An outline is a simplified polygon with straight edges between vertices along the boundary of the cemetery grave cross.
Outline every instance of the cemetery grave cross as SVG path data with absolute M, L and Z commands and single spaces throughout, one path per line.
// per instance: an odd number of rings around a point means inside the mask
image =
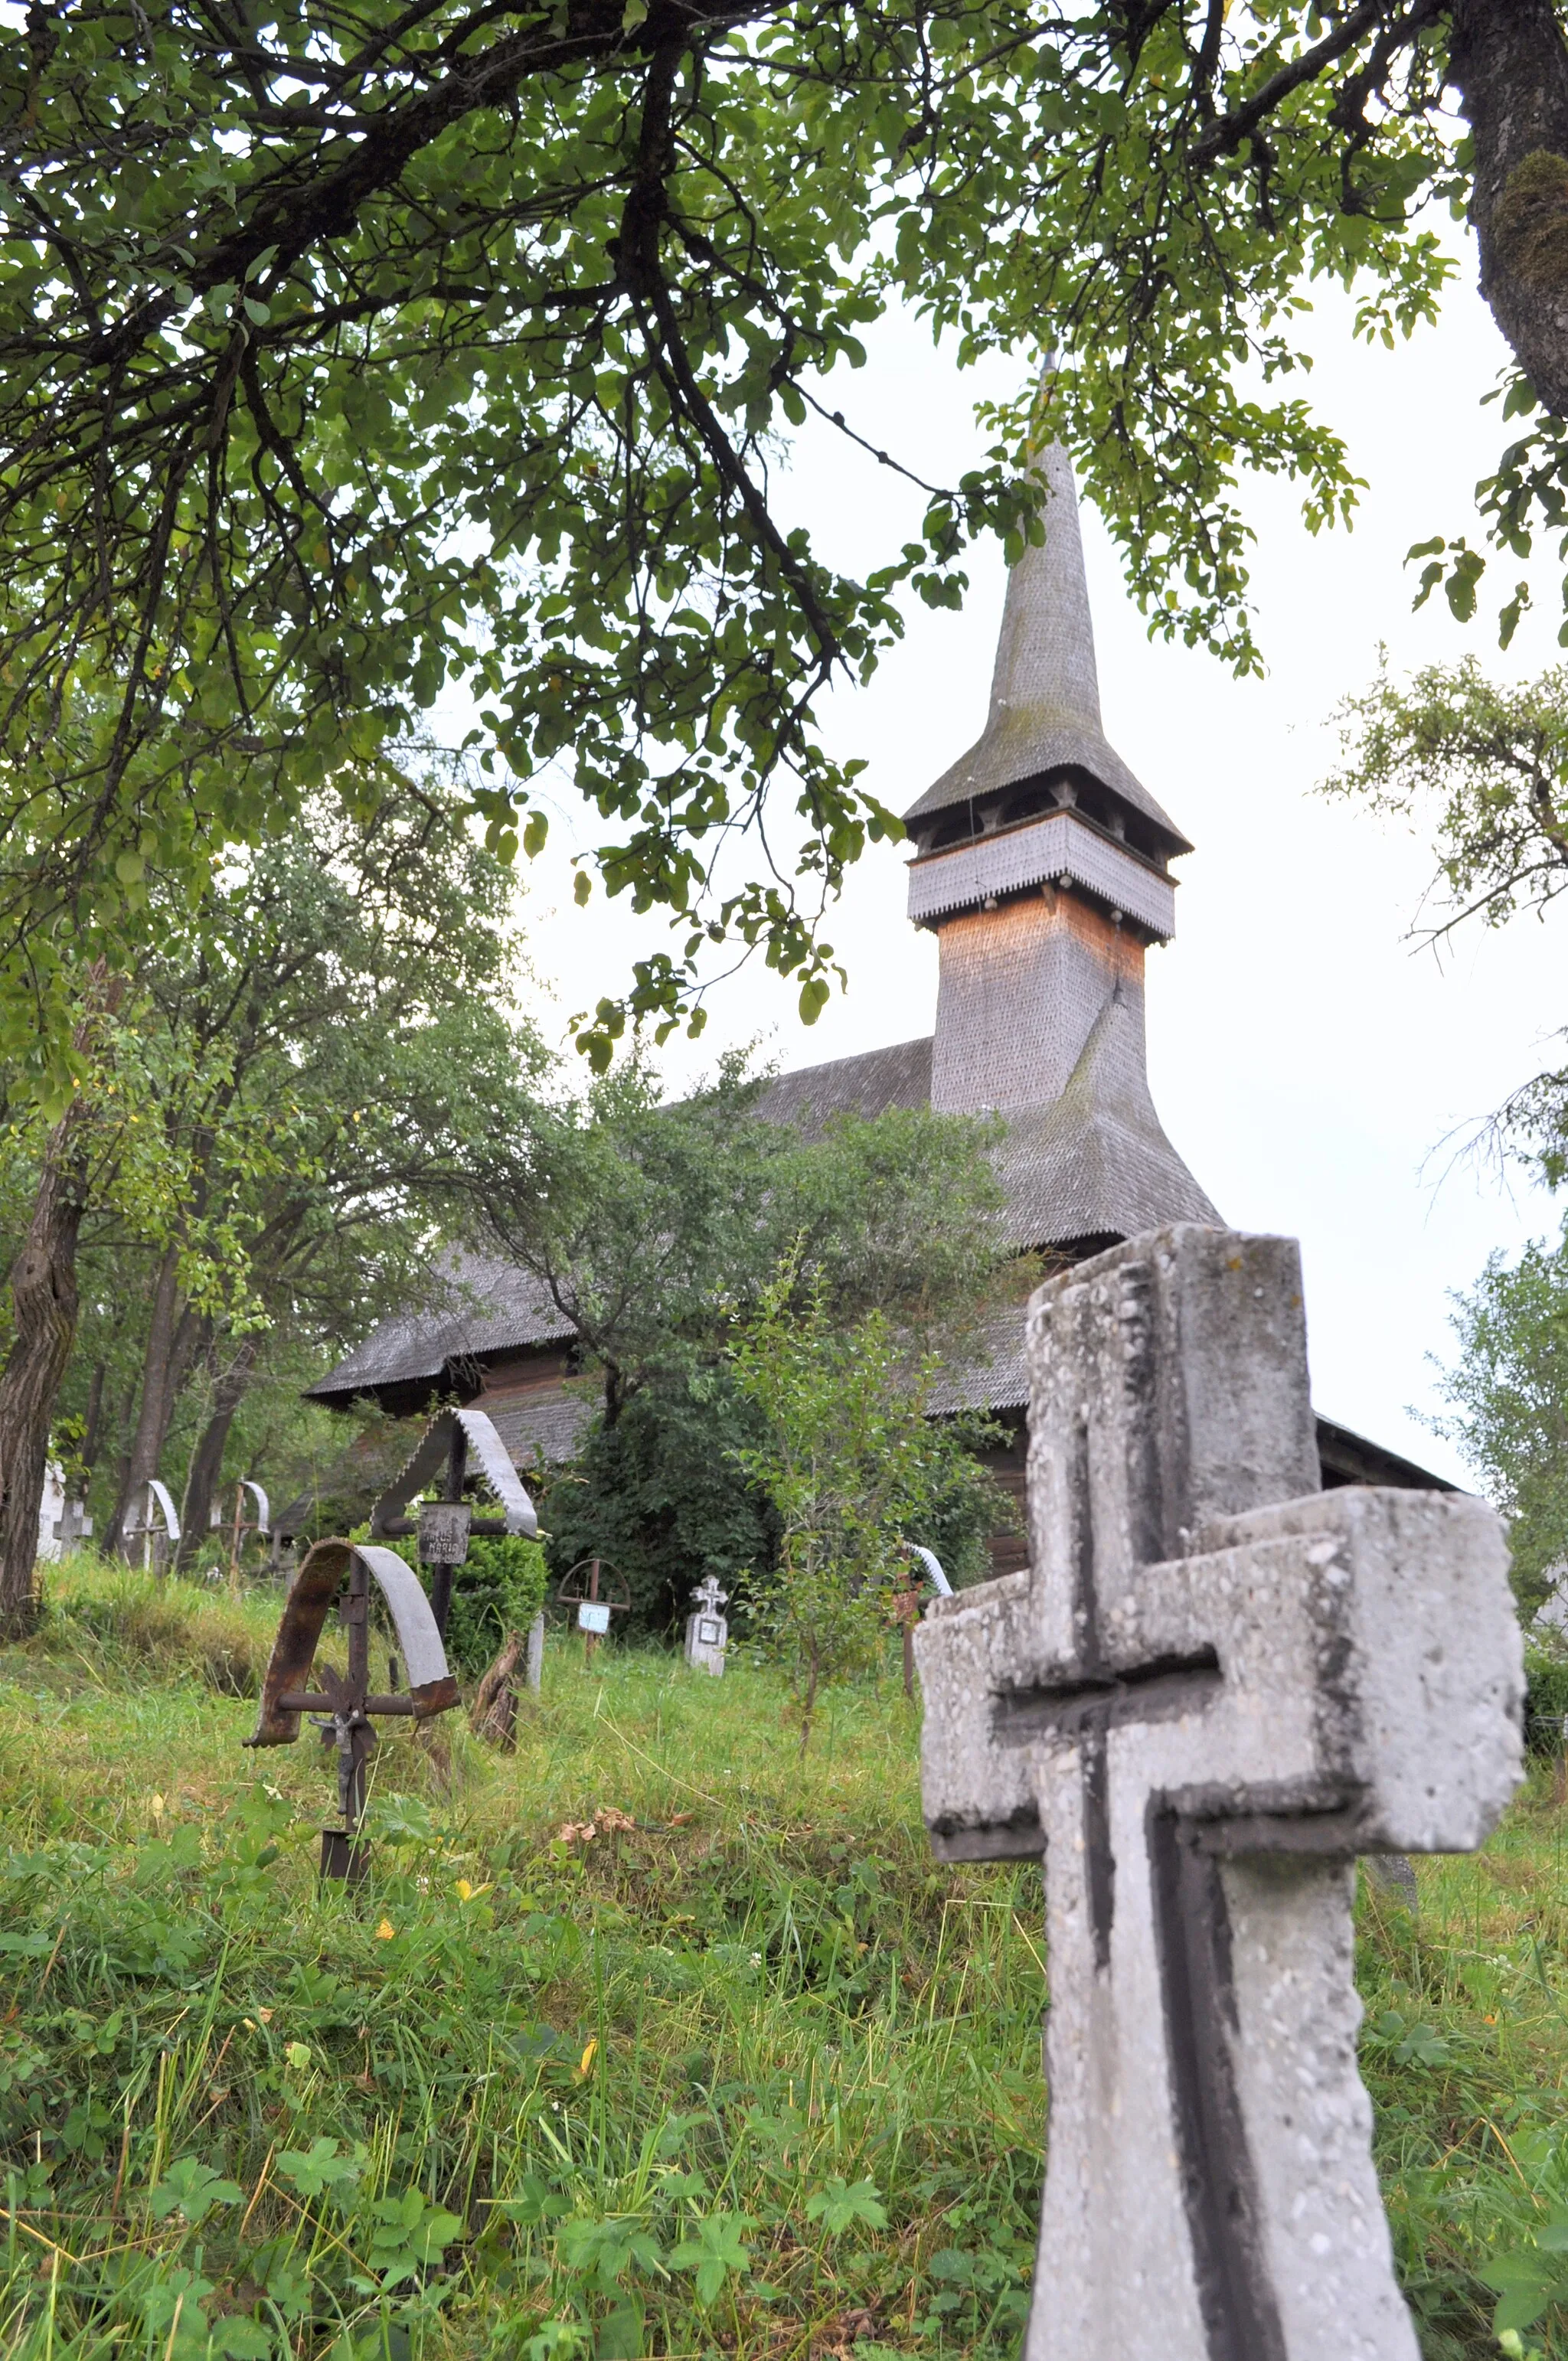
M 925 1703 L 922 1791 L 934 1848 L 948 1860 L 1045 1856 L 1048 1949 L 1049 2153 L 1025 2361 L 1417 2361 L 1370 2155 L 1370 2107 L 1356 2070 L 1351 1909 L 1358 1852 L 1472 1850 L 1494 1825 L 1519 1777 L 1522 1653 L 1497 1520 L 1465 1496 L 1354 1488 L 1321 1494 L 1295 1244 L 1188 1226 L 1133 1241 L 1046 1284 L 1030 1305 L 1030 1569 L 934 1602 L 916 1638 Z
M 728 1621 L 722 1611 L 729 1597 L 711 1570 L 690 1593 L 693 1609 L 685 1620 L 685 1660 L 693 1670 L 703 1670 L 717 1678 L 723 1675 L 728 1647 Z
M 444 1642 L 455 1568 L 466 1562 L 471 1538 L 505 1535 L 538 1536 L 537 1514 L 495 1426 L 487 1414 L 476 1409 L 453 1407 L 440 1412 L 426 1431 L 412 1456 L 372 1508 L 369 1536 L 377 1543 L 417 1536 L 417 1555 L 430 1570 L 431 1606 L 438 1633 Z M 499 1505 L 499 1514 L 477 1514 L 466 1496 L 473 1461 Z M 417 1499 L 440 1473 L 444 1498 L 434 1501 Z M 417 1516 L 406 1513 L 417 1499 Z
M 626 1584 L 616 1569 L 597 1554 L 589 1560 L 582 1560 L 570 1568 L 556 1590 L 557 1602 L 576 1606 L 577 1627 L 584 1631 L 586 1666 L 591 1665 L 598 1641 L 609 1631 L 611 1613 L 628 1611 L 631 1602 Z M 620 1595 L 601 1597 L 601 1578 L 607 1575 Z M 587 1576 L 586 1587 L 580 1578 Z
M 263 1684 L 257 1730 L 244 1743 L 254 1748 L 292 1743 L 299 1737 L 302 1716 L 314 1716 L 323 1743 L 335 1747 L 340 1827 L 322 1831 L 321 1869 L 323 1878 L 359 1880 L 365 1873 L 368 1858 L 359 1832 L 366 1802 L 367 1763 L 377 1742 L 374 1721 L 382 1717 L 406 1717 L 418 1723 L 457 1705 L 458 1693 L 431 1607 L 418 1578 L 400 1555 L 383 1547 L 333 1539 L 317 1543 L 308 1553 L 291 1586 Z M 378 1694 L 370 1689 L 370 1610 L 372 1581 L 381 1592 L 407 1671 L 408 1691 L 398 1691 L 397 1658 L 389 1665 L 390 1686 Z M 333 1604 L 347 1640 L 345 1675 L 317 1660 L 317 1646 Z

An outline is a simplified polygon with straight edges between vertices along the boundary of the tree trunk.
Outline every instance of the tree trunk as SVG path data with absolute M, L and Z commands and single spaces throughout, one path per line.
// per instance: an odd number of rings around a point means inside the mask
M 165 1250 L 155 1284 L 143 1367 L 138 1417 L 114 1515 L 103 1546 L 111 1554 L 119 1549 L 132 1509 L 156 1472 L 167 1426 L 170 1409 L 169 1389 L 175 1335 L 179 1254 L 172 1242 Z
M 181 1514 L 182 1530 L 177 1562 L 181 1571 L 192 1563 L 208 1532 L 211 1509 L 218 1486 L 225 1450 L 234 1417 L 244 1400 L 253 1372 L 257 1350 L 255 1339 L 247 1336 L 239 1340 L 233 1356 L 216 1380 L 212 1411 L 192 1455 Z
M 522 1635 L 513 1631 L 506 1634 L 500 1650 L 482 1678 L 470 1710 L 470 1723 L 475 1734 L 498 1745 L 502 1752 L 514 1751 L 517 1708 L 516 1677 L 525 1645 Z
M 80 1455 L 82 1497 L 85 1499 L 96 1456 L 102 1426 L 106 1372 L 106 1365 L 101 1358 L 94 1366 L 91 1380 Z
M 85 1200 L 83 1144 L 86 1107 L 78 1096 L 49 1137 L 29 1226 L 10 1274 L 15 1335 L 0 1378 L 0 1636 L 19 1637 L 30 1628 L 36 1614 L 35 1576 L 38 1524 L 52 1417 L 75 1336 L 78 1310 L 75 1251 Z
M 1475 166 L 1471 215 L 1479 243 L 1482 292 L 1536 392 L 1550 412 L 1568 417 L 1568 48 L 1551 0 L 1453 0 L 1449 71 L 1474 135 Z
M 112 1431 L 116 1449 L 114 1462 L 113 1496 L 116 1500 L 124 1488 L 130 1463 L 129 1448 L 126 1440 L 137 1397 L 137 1384 L 133 1378 L 126 1388 L 112 1420 Z

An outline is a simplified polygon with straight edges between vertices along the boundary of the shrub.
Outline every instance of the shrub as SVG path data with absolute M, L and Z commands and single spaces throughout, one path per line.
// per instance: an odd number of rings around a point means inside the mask
M 478 1675 L 491 1662 L 510 1631 L 525 1630 L 543 1605 L 548 1575 L 543 1549 L 539 1543 L 517 1535 L 471 1540 L 467 1560 L 457 1568 L 449 1607 L 446 1638 L 447 1655 L 457 1670 Z
M 833 1315 L 819 1283 L 796 1302 L 798 1265 L 785 1260 L 754 1319 L 738 1334 L 735 1360 L 738 1387 L 764 1420 L 763 1441 L 738 1455 L 746 1472 L 771 1499 L 782 1531 L 776 1568 L 768 1576 L 754 1571 L 747 1589 L 753 1630 L 764 1652 L 784 1668 L 799 1711 L 803 1752 L 822 1688 L 874 1666 L 883 1655 L 907 1578 L 906 1546 L 938 1529 L 964 1571 L 997 1522 L 996 1488 L 970 1454 L 992 1432 L 983 1422 L 933 1419 L 928 1405 L 941 1367 L 935 1354 L 916 1357 L 880 1310 L 848 1327 Z
M 550 1568 L 557 1580 L 580 1561 L 598 1554 L 625 1579 L 631 1598 L 630 1613 L 615 1619 L 617 1639 L 673 1636 L 689 1610 L 691 1591 L 710 1573 L 733 1595 L 743 1568 L 773 1568 L 779 1526 L 762 1489 L 743 1473 L 737 1454 L 760 1444 L 765 1431 L 761 1416 L 737 1390 L 728 1365 L 685 1360 L 674 1352 L 626 1397 L 614 1424 L 594 1423 L 575 1466 L 554 1480 L 548 1500 Z
M 1526 1645 L 1525 1736 L 1530 1751 L 1552 1756 L 1563 1751 L 1564 1728 L 1568 1714 L 1568 1656 L 1532 1642 Z

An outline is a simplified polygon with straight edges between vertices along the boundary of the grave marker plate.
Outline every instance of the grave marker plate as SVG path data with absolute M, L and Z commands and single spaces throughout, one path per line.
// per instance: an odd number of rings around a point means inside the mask
M 467 1502 L 424 1502 L 418 1506 L 418 1555 L 424 1564 L 455 1565 L 466 1562 L 473 1512 Z
M 925 1702 L 923 1799 L 936 1850 L 950 1860 L 1045 1855 L 1050 1989 L 1048 2166 L 1025 2361 L 1417 2361 L 1370 2156 L 1370 2108 L 1356 2070 L 1351 1910 L 1357 1852 L 1471 1850 L 1493 1827 L 1519 1777 L 1522 1653 L 1497 1520 L 1465 1496 L 1354 1488 L 1319 1494 L 1298 1257 L 1293 1242 L 1187 1227 L 1133 1241 L 1047 1283 L 1029 1308 L 1031 1569 L 935 1602 L 916 1637 Z

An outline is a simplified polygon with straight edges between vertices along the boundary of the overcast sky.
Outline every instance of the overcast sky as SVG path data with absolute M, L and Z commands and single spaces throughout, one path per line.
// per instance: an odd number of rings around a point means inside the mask
M 1309 537 L 1289 488 L 1261 482 L 1247 490 L 1266 679 L 1239 683 L 1208 654 L 1149 641 L 1099 520 L 1086 512 L 1085 535 L 1107 736 L 1197 847 L 1181 864 L 1176 941 L 1149 954 L 1149 1061 L 1153 1092 L 1169 1136 L 1230 1223 L 1299 1236 L 1304 1253 L 1315 1396 L 1320 1410 L 1448 1474 L 1464 1474 L 1453 1451 L 1418 1422 L 1437 1402 L 1428 1356 L 1450 1353 L 1447 1292 L 1471 1283 L 1490 1251 L 1554 1229 L 1561 1209 L 1523 1180 L 1454 1162 L 1451 1140 L 1545 1061 L 1562 1011 L 1560 921 L 1469 932 L 1439 959 L 1407 939 L 1431 869 L 1422 841 L 1312 795 L 1333 753 L 1326 719 L 1339 697 L 1372 678 L 1381 640 L 1398 671 L 1473 652 L 1499 674 L 1531 673 L 1556 660 L 1552 589 L 1505 658 L 1487 626 L 1457 627 L 1440 603 L 1414 615 L 1403 553 L 1420 538 L 1476 531 L 1472 487 L 1494 464 L 1504 435 L 1497 407 L 1479 407 L 1506 356 L 1467 267 L 1442 324 L 1394 354 L 1353 346 L 1343 302 L 1322 299 L 1312 331 L 1319 363 L 1305 390 L 1349 439 L 1354 467 L 1369 483 L 1355 531 Z M 861 862 L 829 929 L 850 984 L 808 1032 L 795 1018 L 793 995 L 758 965 L 721 987 L 701 1048 L 671 1045 L 672 1083 L 701 1071 L 719 1047 L 758 1037 L 784 1067 L 806 1064 L 927 1033 L 935 1016 L 937 941 L 905 920 L 906 849 L 882 845 Z M 865 690 L 839 693 L 829 719 L 835 744 L 870 758 L 870 785 L 896 810 L 905 807 L 980 732 L 1004 588 L 1001 554 L 979 551 L 962 614 L 913 613 L 905 640 Z M 970 405 L 1006 381 L 959 371 L 916 323 L 896 320 L 878 336 L 866 369 L 831 381 L 850 422 L 932 480 L 952 480 L 981 449 Z M 532 872 L 525 919 L 546 1031 L 625 980 L 633 956 L 663 941 L 663 928 L 597 896 L 586 913 L 571 903 L 568 854 L 594 835 L 563 790 L 549 850 Z M 894 479 L 820 428 L 802 438 L 781 502 L 839 564 L 861 568 L 896 546 L 912 519 Z

